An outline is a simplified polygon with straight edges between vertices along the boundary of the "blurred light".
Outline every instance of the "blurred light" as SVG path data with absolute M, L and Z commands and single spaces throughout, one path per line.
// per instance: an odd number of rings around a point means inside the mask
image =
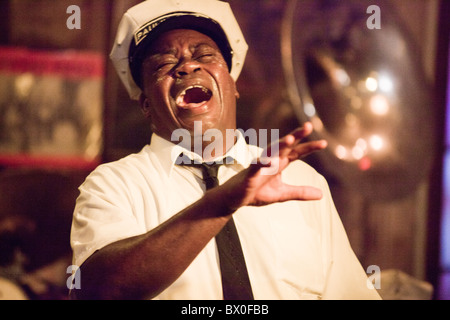
M 313 104 L 309 103 L 306 103 L 304 107 L 304 111 L 305 113 L 308 117 L 312 117 L 316 114 L 316 110 Z
M 359 162 L 358 165 L 360 170 L 365 171 L 369 170 L 371 168 L 372 162 L 371 164 L 371 159 L 367 157 L 363 157 Z
M 369 143 L 372 148 L 373 149 L 377 151 L 381 150 L 384 146 L 384 141 L 381 137 L 377 135 L 370 136 Z
M 377 90 L 378 86 L 378 81 L 374 78 L 372 77 L 368 77 L 365 82 L 365 85 L 366 89 L 372 92 L 375 92 Z
M 364 150 L 360 147 L 356 145 L 356 146 L 353 147 L 352 151 L 352 155 L 354 159 L 359 160 L 365 155 L 365 154 Z
M 356 96 L 352 96 L 350 102 L 351 107 L 354 109 L 360 109 L 362 105 L 362 99 L 360 97 Z
M 388 113 L 389 109 L 389 103 L 385 96 L 381 95 L 376 95 L 371 98 L 369 103 L 371 111 L 375 114 L 378 115 L 385 115 Z
M 23 98 L 27 97 L 30 93 L 33 85 L 35 81 L 34 75 L 31 73 L 23 73 L 15 78 L 15 83 L 16 91 L 17 95 L 21 98 Z
M 387 75 L 383 75 L 382 77 L 381 75 L 378 81 L 380 90 L 387 93 L 392 92 L 394 86 L 393 83 L 392 79 L 388 76 Z
M 350 78 L 345 70 L 338 68 L 337 68 L 334 73 L 335 76 L 337 80 L 340 84 L 344 86 L 347 86 L 351 83 Z
M 323 130 L 324 126 L 323 123 L 319 117 L 315 116 L 313 118 L 312 116 L 311 122 L 313 125 L 314 130 L 319 132 Z
M 345 117 L 345 121 L 348 126 L 351 127 L 355 127 L 359 122 L 358 118 L 355 115 L 351 113 L 347 113 Z
M 336 157 L 342 160 L 346 158 L 348 154 L 347 150 L 344 146 L 340 145 L 338 145 L 335 150 Z
M 361 138 L 359 138 L 356 142 L 356 146 L 358 147 L 365 152 L 367 149 L 367 144 L 366 140 L 365 140 Z

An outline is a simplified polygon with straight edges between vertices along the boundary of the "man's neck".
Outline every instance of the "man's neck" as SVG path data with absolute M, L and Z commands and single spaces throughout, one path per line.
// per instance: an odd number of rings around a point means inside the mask
M 192 151 L 200 155 L 204 161 L 209 161 L 218 158 L 223 157 L 235 144 L 237 140 L 237 137 L 235 133 L 236 130 L 229 130 L 225 137 L 223 134 L 207 135 L 195 136 L 191 138 L 191 151 Z M 217 133 L 221 133 L 218 130 Z M 233 134 L 230 133 L 233 132 Z

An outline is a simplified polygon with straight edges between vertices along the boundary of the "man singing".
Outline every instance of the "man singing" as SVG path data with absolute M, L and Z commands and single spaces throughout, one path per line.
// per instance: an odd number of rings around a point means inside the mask
M 81 288 L 71 292 L 82 299 L 379 299 L 376 290 L 368 284 L 366 274 L 351 248 L 325 179 L 299 158 L 326 147 L 326 141 L 301 142 L 313 130 L 310 122 L 277 141 L 264 152 L 259 147 L 248 144 L 236 128 L 236 100 L 239 96 L 235 82 L 242 68 L 247 48 L 245 40 L 228 4 L 218 0 L 147 0 L 128 10 L 120 23 L 111 57 L 120 77 L 132 99 L 138 100 L 153 132 L 151 143 L 138 152 L 115 162 L 101 165 L 91 173 L 81 187 L 74 212 L 71 241 L 74 254 L 73 263 L 80 266 Z M 218 136 L 226 137 L 229 130 L 236 131 L 233 139 L 223 139 L 223 144 L 203 136 L 209 130 L 215 130 Z M 188 143 L 173 139 L 178 129 L 191 135 Z

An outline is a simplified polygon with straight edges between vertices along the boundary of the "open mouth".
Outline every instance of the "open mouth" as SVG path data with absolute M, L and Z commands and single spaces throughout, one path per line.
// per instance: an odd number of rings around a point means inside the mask
M 194 85 L 196 86 L 191 86 L 187 88 L 180 92 L 176 98 L 176 105 L 181 108 L 188 109 L 192 109 L 200 106 L 207 102 L 211 99 L 212 95 L 211 90 L 205 87 L 198 85 Z

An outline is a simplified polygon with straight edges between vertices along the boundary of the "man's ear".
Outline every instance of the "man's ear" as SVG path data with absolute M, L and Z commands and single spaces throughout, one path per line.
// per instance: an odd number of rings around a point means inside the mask
M 146 118 L 150 118 L 151 108 L 150 102 L 148 98 L 142 93 L 140 94 L 139 101 L 140 107 L 143 114 Z

